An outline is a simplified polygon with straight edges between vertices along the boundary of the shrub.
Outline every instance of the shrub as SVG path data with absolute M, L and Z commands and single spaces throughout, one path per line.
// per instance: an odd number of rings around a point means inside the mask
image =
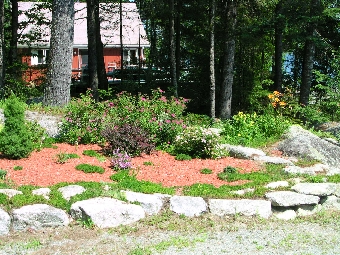
M 239 176 L 238 170 L 236 168 L 229 166 L 228 166 L 223 169 L 223 172 L 218 173 L 218 175 L 217 175 L 220 180 L 224 180 L 231 181 L 236 177 L 234 176 Z
M 5 119 L 5 124 L 0 137 L 0 152 L 6 157 L 12 159 L 18 159 L 28 157 L 34 149 L 34 146 L 31 140 L 32 136 L 27 127 L 25 123 L 25 119 L 24 114 L 25 108 L 24 103 L 20 102 L 15 96 L 11 96 L 6 100 L 5 105 L 4 113 Z
M 180 153 L 181 154 L 177 154 L 175 157 L 176 160 L 182 161 L 186 160 L 190 160 L 193 158 L 189 155 Z
M 134 96 L 125 92 L 118 94 L 116 98 L 110 102 L 106 102 L 106 107 L 109 109 L 105 112 L 108 121 L 110 121 L 115 125 L 120 125 L 128 123 L 134 123 L 149 133 L 152 140 L 156 146 L 165 146 L 173 141 L 177 134 L 182 131 L 185 126 L 182 119 L 183 112 L 186 107 L 187 100 L 183 98 L 177 98 L 173 97 L 169 98 L 165 96 L 165 92 L 160 89 L 152 90 L 151 96 L 139 94 Z
M 119 150 L 124 152 L 132 156 L 137 156 L 143 153 L 150 153 L 155 147 L 154 143 L 151 141 L 149 133 L 138 126 L 133 124 L 126 123 L 120 126 L 113 126 L 107 125 L 105 129 L 103 130 L 102 135 L 109 144 L 105 147 L 104 146 L 104 151 L 107 155 L 111 156 L 114 151 Z
M 100 134 L 102 129 L 103 116 L 104 112 L 104 105 L 100 103 L 96 103 L 91 94 L 91 90 L 88 90 L 86 94 L 77 99 L 73 99 L 67 106 L 66 111 L 60 130 L 60 140 L 68 143 L 75 144 L 80 144 L 99 143 L 104 142 Z
M 87 164 L 80 164 L 75 167 L 77 169 L 75 170 L 80 170 L 86 173 L 98 173 L 103 174 L 105 172 L 104 168 L 101 168 L 103 167 Z
M 185 154 L 189 155 L 194 158 L 217 158 L 221 156 L 220 152 L 218 150 L 218 145 L 220 138 L 218 133 L 213 129 L 206 129 L 199 127 L 192 126 L 194 127 L 189 127 L 184 130 L 181 134 L 177 136 L 173 144 L 175 154 Z
M 250 114 L 246 114 L 242 112 L 237 113 L 239 114 L 233 116 L 231 120 L 226 121 L 224 124 L 224 129 L 222 134 L 224 138 L 227 143 L 236 144 L 247 146 L 258 147 L 264 145 L 268 143 L 268 141 L 278 139 L 288 127 L 291 124 L 281 116 L 277 116 L 269 114 L 261 115 L 257 115 L 256 113 Z

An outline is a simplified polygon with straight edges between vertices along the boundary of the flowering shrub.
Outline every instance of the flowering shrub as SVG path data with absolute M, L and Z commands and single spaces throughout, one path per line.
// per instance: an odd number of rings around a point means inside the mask
M 132 156 L 137 156 L 144 152 L 145 153 L 150 153 L 155 147 L 153 142 L 151 141 L 150 136 L 147 131 L 144 130 L 138 126 L 134 124 L 127 124 L 127 123 L 120 126 L 107 125 L 105 129 L 102 132 L 103 137 L 104 137 L 108 144 L 104 149 L 104 152 L 109 155 L 115 150 L 120 149 L 125 152 Z
M 73 99 L 68 105 L 66 109 L 66 115 L 65 115 L 60 128 L 60 140 L 73 144 L 80 144 L 99 143 L 104 142 L 100 134 L 102 127 L 104 108 L 104 104 L 96 103 L 91 94 L 91 90 L 88 90 L 86 94 L 81 96 L 81 98 L 77 99 Z
M 125 152 L 120 152 L 120 149 L 113 150 L 111 163 L 112 168 L 116 170 L 127 169 L 131 168 L 131 157 Z
M 167 144 L 173 141 L 177 134 L 182 131 L 185 126 L 182 119 L 183 112 L 186 107 L 187 100 L 183 98 L 167 98 L 162 90 L 158 89 L 159 90 L 153 90 L 151 96 L 139 94 L 138 96 L 133 96 L 125 92 L 120 93 L 112 102 L 106 102 L 108 109 L 105 114 L 109 116 L 110 121 L 117 125 L 124 123 L 135 123 L 143 129 L 147 131 L 155 144 L 158 145 Z
M 192 126 L 183 130 L 181 134 L 177 136 L 174 142 L 174 150 L 176 154 L 186 154 L 191 156 L 195 158 L 217 158 L 221 156 L 221 154 L 218 150 L 218 145 L 220 138 L 219 134 L 213 129 L 205 129 L 201 127 Z

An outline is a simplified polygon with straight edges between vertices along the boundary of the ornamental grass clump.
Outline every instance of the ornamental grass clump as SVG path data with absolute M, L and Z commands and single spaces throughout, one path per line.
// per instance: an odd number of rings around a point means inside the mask
M 25 116 L 24 118 L 25 107 L 24 103 L 14 96 L 10 96 L 6 101 L 4 110 L 5 122 L 4 128 L 1 132 L 0 141 L 0 151 L 6 158 L 13 159 L 19 159 L 28 157 L 34 149 L 34 145 L 31 139 L 32 135 L 27 127 L 25 123 Z
M 132 164 L 131 163 L 131 158 L 126 152 L 122 152 L 118 149 L 117 149 L 113 151 L 112 156 L 111 165 L 114 170 L 122 170 L 131 168 Z

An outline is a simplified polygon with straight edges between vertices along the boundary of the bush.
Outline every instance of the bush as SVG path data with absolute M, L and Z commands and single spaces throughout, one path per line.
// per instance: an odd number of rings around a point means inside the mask
M 251 114 L 246 114 L 242 112 L 237 113 L 239 114 L 233 116 L 231 120 L 226 121 L 224 124 L 224 130 L 222 134 L 224 138 L 227 143 L 255 147 L 259 147 L 268 143 L 268 141 L 278 139 L 288 127 L 290 125 L 289 121 L 288 121 L 281 116 L 277 116 L 269 114 L 259 115 L 255 113 Z
M 96 103 L 91 94 L 91 90 L 88 90 L 86 94 L 77 99 L 73 99 L 68 105 L 66 109 L 66 113 L 62 122 L 60 130 L 60 140 L 72 144 L 80 144 L 99 143 L 104 142 L 100 134 L 102 129 L 103 116 L 104 112 L 104 105 L 100 103 Z
M 150 136 L 147 131 L 144 130 L 140 127 L 136 125 L 127 123 L 120 126 L 113 126 L 107 125 L 107 127 L 103 130 L 102 135 L 109 144 L 103 149 L 105 154 L 112 156 L 117 149 L 128 154 L 132 156 L 137 156 L 143 153 L 149 153 L 155 148 L 155 144 L 151 141 Z
M 5 119 L 5 124 L 0 137 L 0 152 L 6 157 L 12 159 L 18 159 L 28 157 L 34 149 L 34 145 L 32 141 L 32 134 L 27 127 L 25 123 L 25 119 L 24 115 L 25 109 L 24 103 L 20 102 L 15 96 L 11 96 L 6 100 L 5 105 L 4 113 Z
M 217 146 L 219 142 L 220 138 L 218 133 L 213 129 L 206 129 L 199 127 L 192 126 L 194 127 L 189 127 L 184 130 L 181 134 L 177 136 L 173 144 L 175 154 L 186 154 L 194 158 L 217 158 L 221 156 Z
M 193 158 L 189 155 L 180 153 L 181 154 L 177 154 L 175 158 L 176 160 L 181 161 L 187 160 L 191 160 Z
M 172 142 L 178 133 L 182 131 L 185 126 L 182 118 L 183 112 L 186 107 L 187 100 L 183 98 L 167 98 L 162 90 L 158 89 L 159 90 L 153 90 L 150 96 L 140 94 L 136 96 L 123 92 L 117 95 L 117 97 L 111 102 L 106 102 L 108 110 L 106 112 L 107 120 L 115 125 L 130 124 L 132 123 L 137 125 L 148 132 L 155 145 L 160 147 L 165 146 Z

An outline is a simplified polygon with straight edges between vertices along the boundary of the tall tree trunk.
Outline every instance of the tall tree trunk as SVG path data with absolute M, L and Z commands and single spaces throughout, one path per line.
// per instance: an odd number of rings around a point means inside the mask
M 276 22 L 275 23 L 275 51 L 274 78 L 274 90 L 277 91 L 282 92 L 282 78 L 283 74 L 282 71 L 283 59 L 282 61 L 283 55 L 283 34 L 284 24 L 282 18 L 282 1 L 279 1 L 276 6 L 275 11 Z
M 175 15 L 174 0 L 170 0 L 170 39 L 169 37 L 170 43 L 170 70 L 172 87 L 173 95 L 178 98 L 178 88 L 177 79 L 176 60 L 176 56 L 175 27 Z
M 299 103 L 303 106 L 307 106 L 309 103 L 309 98 L 312 81 L 313 68 L 315 51 L 314 33 L 317 25 L 315 18 L 318 13 L 319 8 L 320 4 L 320 0 L 311 0 L 310 7 L 310 17 L 311 21 L 309 23 L 307 27 L 307 35 L 304 47 L 302 72 L 300 92 Z
M 106 74 L 105 64 L 104 61 L 103 44 L 101 39 L 100 26 L 100 19 L 99 14 L 100 4 L 98 0 L 96 0 L 97 7 L 95 11 L 96 11 L 95 15 L 96 37 L 96 42 L 97 62 L 97 63 L 98 82 L 99 82 L 98 88 L 103 90 L 107 90 L 108 88 L 108 82 Z
M 5 45 L 4 38 L 4 0 L 0 0 L 0 98 L 2 98 L 4 94 L 5 87 L 4 80 L 5 71 L 4 64 L 5 60 L 4 53 L 4 43 Z
M 16 0 L 11 0 L 12 5 L 11 22 L 11 33 L 10 48 L 9 61 L 9 65 L 12 67 L 18 61 L 17 56 L 17 48 L 18 28 L 18 1 Z M 15 73 L 12 72 L 14 75 L 18 73 L 17 72 Z
M 179 0 L 176 2 L 175 9 L 176 7 L 175 24 L 175 37 L 176 45 L 175 49 L 176 65 L 176 80 L 177 84 L 178 84 L 180 76 L 181 64 L 181 35 L 180 31 L 181 27 L 181 16 L 182 2 L 183 1 Z
M 215 107 L 216 103 L 216 97 L 215 76 L 215 8 L 216 8 L 215 4 L 215 0 L 211 0 L 210 3 L 210 12 L 211 10 L 210 17 L 210 115 L 213 120 L 216 116 L 216 111 Z
M 96 5 L 97 0 L 87 0 L 87 24 L 88 46 L 88 63 L 89 85 L 91 89 L 92 87 L 94 99 L 97 101 L 99 100 L 98 91 L 98 74 L 97 70 L 98 66 L 97 59 L 97 51 L 96 28 L 96 8 L 98 8 L 97 3 Z
M 121 64 L 120 68 L 121 83 L 123 83 L 124 75 L 124 55 L 123 32 L 123 5 L 122 0 L 120 0 L 119 6 L 120 24 L 120 47 L 121 49 L 120 54 Z
M 235 46 L 235 28 L 237 19 L 236 15 L 237 15 L 237 0 L 226 0 L 224 11 L 226 18 L 225 35 L 224 52 L 223 79 L 221 88 L 220 117 L 222 119 L 230 119 L 232 112 L 231 106 L 232 100 L 232 90 L 234 74 L 234 68 Z
M 47 106 L 62 106 L 68 104 L 70 97 L 70 89 L 72 70 L 72 63 L 74 36 L 74 0 L 53 0 L 52 5 L 52 20 L 50 46 L 50 55 L 47 74 L 47 80 L 44 95 L 43 104 Z

